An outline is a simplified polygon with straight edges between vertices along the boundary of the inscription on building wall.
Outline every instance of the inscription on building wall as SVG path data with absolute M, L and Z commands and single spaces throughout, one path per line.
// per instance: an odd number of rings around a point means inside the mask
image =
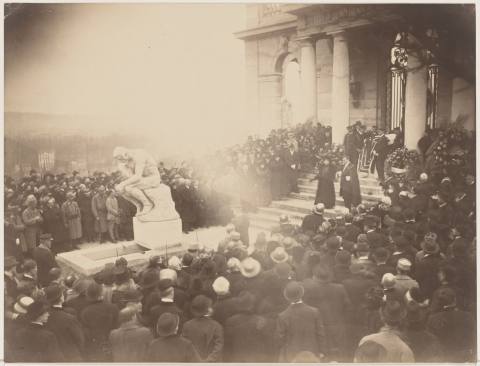
M 342 20 L 354 19 L 362 17 L 371 16 L 384 13 L 388 11 L 386 6 L 380 6 L 376 4 L 372 5 L 344 6 L 340 6 L 332 9 L 330 5 L 328 11 L 326 7 L 317 13 L 310 15 L 306 15 L 306 26 L 319 26 L 328 24 L 336 22 Z
M 261 7 L 261 16 L 264 17 L 269 17 L 278 14 L 282 13 L 281 8 L 282 4 L 263 4 Z

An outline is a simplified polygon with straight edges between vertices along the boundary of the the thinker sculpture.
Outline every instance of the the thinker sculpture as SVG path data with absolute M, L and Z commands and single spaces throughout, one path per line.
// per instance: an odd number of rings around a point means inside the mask
M 178 219 L 179 217 L 172 199 L 170 188 L 161 182 L 160 175 L 153 157 L 143 149 L 129 149 L 122 147 L 115 147 L 113 155 L 119 169 L 126 178 L 115 187 L 116 191 L 126 199 L 134 204 L 137 208 L 137 212 L 136 216 L 138 220 L 144 222 L 169 220 Z

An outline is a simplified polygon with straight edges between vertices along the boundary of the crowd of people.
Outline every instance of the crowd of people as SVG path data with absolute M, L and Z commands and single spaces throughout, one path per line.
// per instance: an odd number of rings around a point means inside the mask
M 79 278 L 73 274 L 66 275 L 59 269 L 51 252 L 51 236 L 43 233 L 40 246 L 33 249 L 33 258 L 20 262 L 10 256 L 5 256 L 6 304 L 6 357 L 7 361 L 186 362 L 317 362 L 321 361 L 370 362 L 464 362 L 476 360 L 476 288 L 474 182 L 470 177 L 446 177 L 437 187 L 422 175 L 414 195 L 399 191 L 375 205 L 351 207 L 350 213 L 332 218 L 324 217 L 324 204 L 317 204 L 299 227 L 290 223 L 288 217 L 282 217 L 268 236 L 262 233 L 249 246 L 248 230 L 235 224 L 226 225 L 226 235 L 215 250 L 191 246 L 183 256 L 166 258 L 152 257 L 146 268 L 131 268 L 122 257 L 91 278 Z
M 80 243 L 93 242 L 103 243 L 109 241 L 114 243 L 133 239 L 133 218 L 137 212 L 135 206 L 115 192 L 114 188 L 121 178 L 117 171 L 111 174 L 96 172 L 90 176 L 80 176 L 75 170 L 71 175 L 46 173 L 42 175 L 32 169 L 29 176 L 16 181 L 9 177 L 5 177 L 5 253 L 19 259 L 23 257 L 32 257 L 32 251 L 39 244 L 40 234 L 45 233 L 51 234 L 53 239 L 52 248 L 55 253 L 76 249 Z M 182 218 L 183 230 L 187 232 L 198 227 L 216 225 L 225 225 L 233 217 L 228 198 L 213 190 L 196 177 L 194 171 L 186 164 L 168 169 L 160 164 L 159 168 L 164 183 L 170 186 L 176 209 Z
M 59 251 L 58 230 L 63 230 L 64 245 L 76 245 L 81 237 L 101 240 L 108 231 L 111 241 L 133 235 L 126 225 L 110 226 L 113 214 L 109 215 L 117 174 L 97 174 L 89 178 L 46 175 L 42 178 L 34 172 L 19 184 L 6 178 L 5 255 L 5 348 L 7 361 L 64 362 L 74 361 L 103 362 L 470 362 L 476 361 L 476 198 L 474 173 L 437 176 L 433 178 L 425 172 L 407 186 L 401 179 L 385 181 L 383 202 L 362 204 L 355 161 L 359 149 L 352 150 L 356 132 L 362 137 L 362 127 L 357 125 L 347 134 L 339 189 L 349 213 L 327 218 L 325 210 L 335 192 L 330 188 L 318 195 L 311 214 L 305 216 L 300 227 L 292 224 L 287 216 L 280 216 L 278 226 L 250 241 L 248 210 L 260 202 L 255 197 L 263 197 L 261 190 L 239 197 L 244 209 L 242 215 L 218 214 L 218 210 L 202 211 L 201 206 L 188 206 L 197 195 L 187 195 L 177 187 L 215 186 L 208 174 L 202 176 L 186 163 L 176 168 L 159 167 L 163 181 L 170 185 L 177 209 L 184 220 L 185 214 L 181 207 L 198 213 L 187 218 L 187 225 L 193 227 L 211 211 L 210 220 L 224 220 L 226 235 L 217 245 L 191 246 L 182 256 L 152 257 L 144 268 L 132 267 L 121 257 L 92 277 L 84 278 L 59 267 L 54 255 Z M 319 125 L 306 124 L 298 127 L 298 135 L 286 130 L 275 131 L 265 140 L 250 138 L 245 146 L 232 149 L 225 157 L 224 168 L 241 170 L 247 176 L 261 167 L 273 175 L 272 164 L 284 164 L 276 174 L 284 181 L 284 193 L 295 189 L 293 178 L 298 165 L 305 166 L 309 160 L 299 152 L 312 149 L 321 138 L 324 147 L 330 131 Z M 304 133 L 312 133 L 312 128 L 319 133 L 303 145 L 298 144 Z M 84 209 L 91 214 L 91 232 L 84 225 Z M 272 197 L 277 179 L 271 175 L 268 181 Z M 250 175 L 251 187 L 258 187 L 258 176 Z M 122 197 L 116 197 L 117 212 L 122 212 Z M 98 216 L 101 210 L 104 215 L 104 232 Z M 88 192 L 89 199 L 82 203 L 82 197 Z M 225 199 L 216 208 L 226 206 Z M 316 155 L 309 163 L 316 165 Z

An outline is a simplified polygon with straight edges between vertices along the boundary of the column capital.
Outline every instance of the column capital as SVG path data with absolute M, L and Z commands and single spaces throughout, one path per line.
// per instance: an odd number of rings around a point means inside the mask
M 299 45 L 301 47 L 314 47 L 315 45 L 316 40 L 314 37 L 308 36 L 299 36 L 301 37 L 297 37 L 295 40 Z

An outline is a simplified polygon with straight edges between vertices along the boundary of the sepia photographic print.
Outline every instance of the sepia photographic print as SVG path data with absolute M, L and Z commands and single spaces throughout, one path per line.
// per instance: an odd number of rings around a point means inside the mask
M 122 362 L 135 363 L 473 363 L 477 361 L 476 232 L 476 3 L 170 3 L 14 3 L 4 3 L 4 361 L 8 363 Z

